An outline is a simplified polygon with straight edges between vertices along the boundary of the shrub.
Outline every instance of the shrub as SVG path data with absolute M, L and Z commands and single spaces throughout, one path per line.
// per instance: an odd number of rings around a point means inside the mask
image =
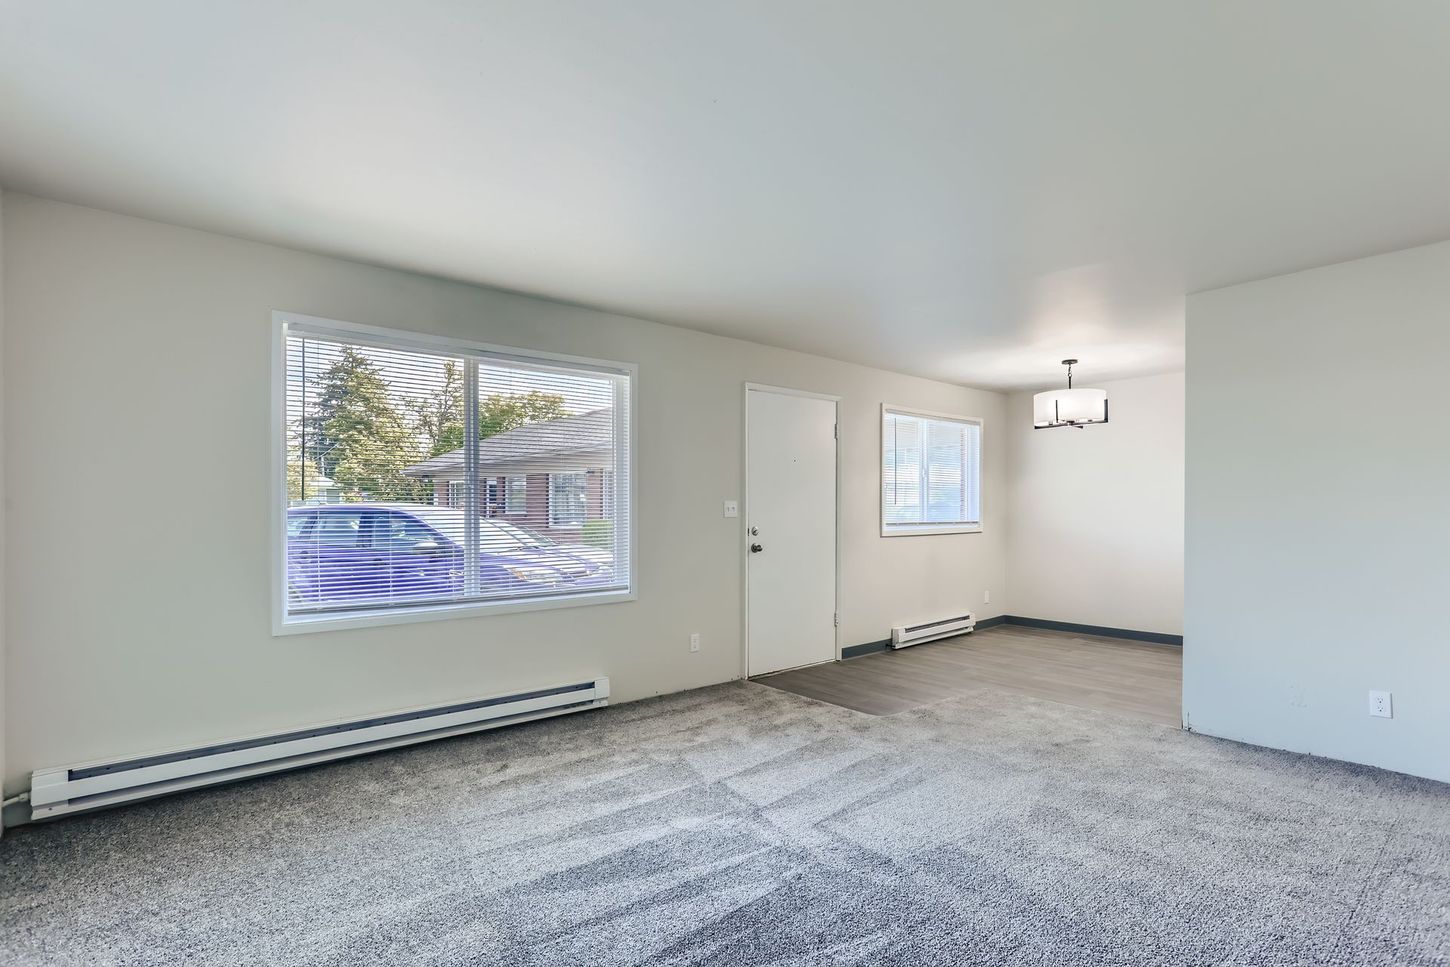
M 613 546 L 613 521 L 603 519 L 585 520 L 582 530 L 582 540 L 584 544 L 608 551 Z

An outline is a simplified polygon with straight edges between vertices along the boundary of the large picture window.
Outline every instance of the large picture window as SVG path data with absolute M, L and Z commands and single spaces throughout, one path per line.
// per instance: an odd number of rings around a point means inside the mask
M 882 536 L 973 532 L 981 530 L 980 493 L 981 423 L 974 419 L 912 411 L 884 405 L 882 415 Z
M 629 413 L 633 366 L 565 359 L 302 317 L 279 317 L 284 403 L 280 428 L 285 469 L 280 483 L 279 631 L 418 619 L 476 611 L 558 606 L 630 596 L 629 486 L 589 489 L 588 478 L 630 479 Z M 548 500 L 528 501 L 535 483 Z

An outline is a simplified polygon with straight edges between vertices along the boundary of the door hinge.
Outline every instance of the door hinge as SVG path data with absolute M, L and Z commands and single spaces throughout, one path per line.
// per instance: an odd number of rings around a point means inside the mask
M 833 438 L 839 439 L 839 433 L 838 424 L 833 424 Z
M 839 627 L 839 614 L 833 614 L 833 625 Z

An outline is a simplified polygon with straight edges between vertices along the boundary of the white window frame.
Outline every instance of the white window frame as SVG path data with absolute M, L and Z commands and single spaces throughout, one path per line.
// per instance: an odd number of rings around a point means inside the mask
M 548 528 L 553 529 L 581 529 L 588 518 L 588 472 L 584 470 L 555 471 L 547 474 L 548 507 Z M 555 478 L 565 476 L 582 478 L 583 513 L 578 521 L 561 521 L 556 519 L 554 486 Z
M 467 480 L 450 480 L 446 482 L 448 506 L 453 507 L 466 505 L 467 500 Z
M 638 364 L 517 348 L 367 325 L 281 311 L 273 311 L 271 435 L 274 488 L 271 533 L 273 636 L 278 636 L 510 613 L 596 605 L 636 600 L 637 581 L 636 465 Z M 629 582 L 625 588 L 518 599 L 394 607 L 333 613 L 288 615 L 286 604 L 287 440 L 287 398 L 286 339 L 292 330 L 322 339 L 353 340 L 400 349 L 424 352 L 485 354 L 495 358 L 537 367 L 554 364 L 573 370 L 585 369 L 625 378 L 622 401 L 616 397 L 614 437 L 625 444 L 616 448 L 614 470 L 628 481 L 627 489 L 615 496 L 628 526 L 614 528 L 615 559 L 629 562 Z
M 503 513 L 508 516 L 518 516 L 527 514 L 528 479 L 526 474 L 512 474 L 505 477 L 504 494 L 504 502 Z M 513 484 L 516 480 L 521 482 L 520 487 L 519 500 L 516 507 L 511 498 Z
M 888 524 L 886 514 L 886 495 L 884 475 L 884 453 L 886 445 L 887 419 L 891 415 L 925 418 L 976 426 L 978 433 L 978 459 L 976 468 L 964 468 L 964 476 L 968 469 L 975 469 L 978 501 L 978 517 L 984 517 L 985 494 L 982 488 L 982 464 L 985 452 L 985 434 L 984 421 L 980 418 L 883 403 L 881 407 L 880 434 L 877 464 L 878 470 L 880 529 L 881 537 L 899 537 L 952 534 L 973 534 L 983 532 L 982 522 L 950 523 Z M 926 485 L 923 481 L 923 508 L 926 503 Z M 923 458 L 922 472 L 926 473 L 926 462 Z

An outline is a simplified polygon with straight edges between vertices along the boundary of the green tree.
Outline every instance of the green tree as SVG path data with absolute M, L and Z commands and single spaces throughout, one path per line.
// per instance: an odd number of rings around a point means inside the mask
M 462 374 L 456 361 L 445 361 L 443 368 L 443 383 L 429 393 L 427 397 L 412 404 L 415 429 L 426 442 L 427 456 L 433 457 L 461 446 L 464 418 L 464 407 Z
M 328 368 L 319 381 L 320 391 L 315 410 L 304 422 L 310 458 L 351 497 L 363 499 L 416 499 L 424 495 L 427 486 L 402 474 L 402 469 L 422 458 L 419 439 L 392 402 L 387 383 L 377 365 L 353 347 L 344 347 L 338 359 Z
M 479 438 L 487 438 L 528 423 L 554 420 L 567 416 L 563 395 L 535 391 L 524 394 L 510 395 L 491 395 L 479 400 Z
M 316 481 L 323 476 L 315 460 L 308 459 L 304 462 L 298 454 L 289 454 L 287 466 L 287 478 L 288 496 L 290 501 L 300 501 L 319 496 Z
M 496 394 L 487 396 L 479 400 L 479 438 L 484 439 L 528 423 L 547 421 L 566 417 L 565 398 L 561 395 L 536 390 L 523 394 Z M 417 408 L 418 416 L 416 424 L 420 432 L 430 440 L 431 456 L 459 449 L 463 446 L 464 434 L 460 389 L 457 417 L 453 418 L 450 400 L 445 394 L 449 392 L 445 376 L 445 385 L 432 393 L 428 400 Z M 450 413 L 449 419 L 433 422 L 436 415 Z

